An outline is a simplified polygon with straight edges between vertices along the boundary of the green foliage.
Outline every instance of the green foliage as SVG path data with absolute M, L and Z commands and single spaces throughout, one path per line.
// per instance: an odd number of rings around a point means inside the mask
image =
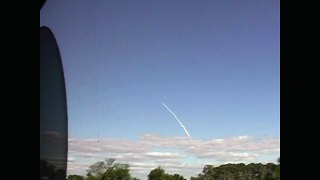
M 88 173 L 87 176 L 86 180 L 98 180 L 99 178 L 95 176 L 94 176 L 90 173 Z
M 199 174 L 198 177 L 191 177 L 191 180 L 224 180 L 245 180 L 249 179 L 256 180 L 280 180 L 280 165 L 272 164 L 274 163 L 269 163 L 264 165 L 260 163 L 251 163 L 247 165 L 241 163 L 239 164 L 226 164 L 216 167 L 211 166 L 213 165 L 206 165 L 203 169 L 202 173 Z
M 164 177 L 165 180 L 186 180 L 184 177 L 178 174 L 173 174 L 175 175 L 168 174 L 166 173 Z
M 175 174 L 172 176 L 172 180 L 185 180 L 187 179 L 182 176 L 178 174 Z
M 213 178 L 215 175 L 214 169 L 213 165 L 206 165 L 203 169 L 201 179 L 209 180 L 213 180 Z
M 129 173 L 128 164 L 127 166 L 123 165 L 116 165 L 107 169 L 106 171 L 102 176 L 101 180 L 130 180 L 131 178 L 130 174 Z
M 148 180 L 185 180 L 187 179 L 182 176 L 178 174 L 170 175 L 172 174 L 165 173 L 164 169 L 160 167 L 158 167 L 154 169 L 150 171 L 150 172 L 148 176 Z
M 212 165 L 205 165 L 201 173 L 196 177 L 191 177 L 190 180 L 249 180 L 280 180 L 280 164 L 269 163 L 265 164 L 257 163 L 251 163 L 246 165 L 242 163 L 237 164 L 233 164 L 229 163 L 215 167 Z M 85 177 L 77 175 L 69 175 L 67 180 L 140 180 L 136 178 L 130 176 L 129 164 L 115 163 L 115 159 L 110 158 L 103 161 L 97 162 L 93 164 L 89 167 L 87 176 Z M 158 167 L 150 171 L 148 175 L 148 180 L 185 180 L 187 179 L 178 174 L 170 174 L 166 173 L 164 169 L 160 167 Z M 48 172 L 53 172 L 54 168 L 44 162 L 40 162 L 40 168 L 44 168 L 48 169 Z M 280 163 L 280 157 L 279 160 Z
M 69 175 L 67 178 L 67 180 L 85 180 L 85 177 L 78 175 Z
M 114 163 L 116 159 L 110 158 L 103 161 L 97 162 L 91 165 L 87 171 L 88 172 L 86 180 L 132 180 L 129 170 L 129 166 L 128 164 L 118 163 Z M 136 178 L 133 179 L 137 180 Z
M 148 176 L 148 180 L 165 180 L 165 173 L 164 169 L 163 169 L 160 167 L 157 168 L 152 170 L 151 170 Z
M 200 178 L 198 177 L 191 177 L 190 180 L 200 180 Z
M 101 161 L 102 162 L 97 162 L 91 165 L 90 166 L 88 170 L 86 171 L 89 173 L 94 176 L 101 176 L 107 168 L 105 162 Z

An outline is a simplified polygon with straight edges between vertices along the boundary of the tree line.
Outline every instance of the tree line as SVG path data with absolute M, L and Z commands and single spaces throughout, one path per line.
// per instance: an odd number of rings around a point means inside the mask
M 191 177 L 190 180 L 280 180 L 280 158 L 278 158 L 278 164 L 270 163 L 265 164 L 259 163 L 254 163 L 246 164 L 242 163 L 234 164 L 231 163 L 222 165 L 215 167 L 212 165 L 205 165 L 201 173 L 200 173 L 195 177 Z M 74 175 L 69 175 L 66 180 L 140 180 L 136 178 L 131 176 L 130 173 L 129 165 L 127 164 L 115 162 L 115 159 L 109 158 L 104 161 L 100 161 L 93 164 L 89 166 L 86 176 Z M 177 173 L 173 174 L 166 173 L 162 167 L 157 167 L 149 172 L 148 176 L 148 180 L 188 180 L 181 175 Z

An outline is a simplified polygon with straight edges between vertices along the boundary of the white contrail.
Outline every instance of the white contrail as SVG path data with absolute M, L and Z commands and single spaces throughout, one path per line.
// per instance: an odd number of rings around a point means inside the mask
M 187 130 L 184 125 L 183 125 L 179 119 L 170 109 L 170 108 L 163 103 L 162 104 L 175 118 L 179 123 L 184 130 L 188 137 L 190 137 L 190 136 Z

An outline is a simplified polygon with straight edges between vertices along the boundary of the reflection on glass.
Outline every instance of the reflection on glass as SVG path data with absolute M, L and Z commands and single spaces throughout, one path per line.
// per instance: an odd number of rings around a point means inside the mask
M 50 179 L 58 180 L 66 178 L 67 147 L 67 113 L 66 100 L 65 85 L 62 64 L 58 47 L 54 36 L 48 27 L 41 27 L 40 30 L 40 179 Z

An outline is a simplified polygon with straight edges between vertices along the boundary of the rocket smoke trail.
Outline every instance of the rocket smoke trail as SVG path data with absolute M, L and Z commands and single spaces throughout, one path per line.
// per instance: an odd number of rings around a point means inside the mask
M 190 137 L 190 136 L 186 128 L 185 127 L 178 118 L 170 109 L 170 108 L 163 103 L 162 104 L 175 118 L 179 123 L 184 130 L 188 137 Z

